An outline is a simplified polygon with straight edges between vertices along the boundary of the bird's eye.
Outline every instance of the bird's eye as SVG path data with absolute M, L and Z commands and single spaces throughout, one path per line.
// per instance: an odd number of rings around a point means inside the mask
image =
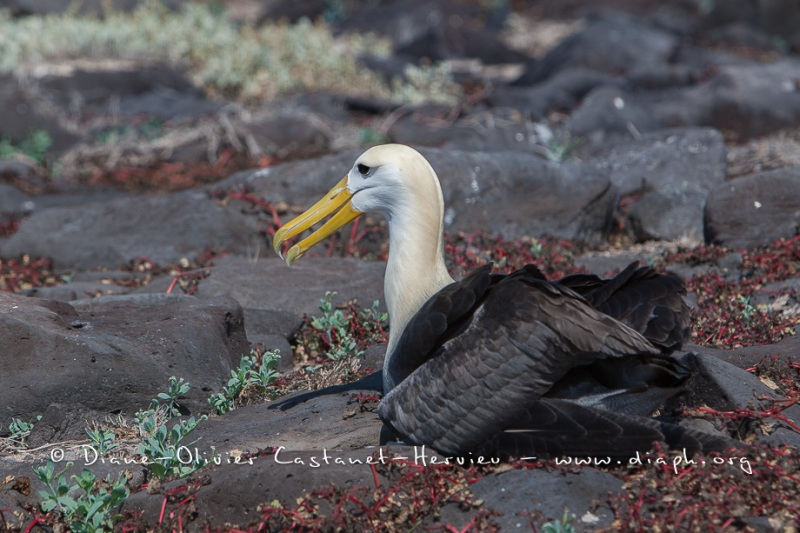
M 369 173 L 371 169 L 369 166 L 362 164 L 358 164 L 357 167 L 358 172 L 362 175 L 365 176 Z

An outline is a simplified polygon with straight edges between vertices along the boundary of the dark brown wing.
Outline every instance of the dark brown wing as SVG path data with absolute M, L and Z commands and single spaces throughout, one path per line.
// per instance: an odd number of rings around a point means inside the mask
M 427 301 L 408 323 L 392 353 L 386 355 L 389 359 L 385 366 L 384 377 L 384 392 L 388 392 L 405 379 L 415 370 L 435 355 L 438 349 L 450 339 L 459 335 L 468 327 L 477 308 L 483 302 L 489 288 L 497 278 L 491 275 L 491 265 L 485 265 L 477 269 L 461 280 L 445 287 Z
M 608 458 L 613 466 L 639 453 L 643 454 L 651 449 L 654 443 L 663 442 L 673 449 L 684 450 L 689 457 L 700 451 L 722 451 L 735 447 L 736 443 L 724 437 L 691 430 L 677 425 L 648 418 L 621 414 L 605 410 L 587 408 L 568 401 L 546 398 L 534 402 L 526 412 L 521 414 L 516 424 L 495 436 L 480 452 L 496 455 L 522 457 L 534 455 L 539 458 L 560 456 Z
M 634 262 L 612 279 L 605 280 L 593 275 L 580 274 L 565 277 L 556 282 L 578 292 L 596 309 L 632 327 L 665 353 L 680 349 L 689 336 L 690 311 L 682 297 L 685 293 L 681 280 L 669 274 L 661 274 L 649 267 L 640 267 Z
M 438 352 L 383 398 L 378 411 L 382 419 L 409 442 L 429 445 L 446 454 L 460 454 L 475 450 L 518 421 L 533 403 L 549 391 L 553 384 L 565 376 L 572 368 L 599 360 L 630 355 L 660 353 L 645 338 L 620 322 L 596 310 L 570 289 L 544 281 L 533 273 L 517 272 L 499 281 L 492 289 L 464 332 L 446 343 Z M 395 357 L 405 357 L 405 353 L 395 350 Z

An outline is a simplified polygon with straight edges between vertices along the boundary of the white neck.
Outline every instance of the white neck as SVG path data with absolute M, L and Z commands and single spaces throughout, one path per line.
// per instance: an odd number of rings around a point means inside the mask
M 443 205 L 438 180 L 435 180 L 437 194 L 419 195 L 406 205 L 406 209 L 398 209 L 386 216 L 389 225 L 390 245 L 389 254 L 384 282 L 384 295 L 389 313 L 390 333 L 384 367 L 384 384 L 388 375 L 388 367 L 396 345 L 409 321 L 425 302 L 440 290 L 454 281 L 448 272 L 445 263 L 442 229 L 443 225 Z
M 445 266 L 442 236 L 440 232 L 441 222 L 435 223 L 431 220 L 424 221 L 418 219 L 411 222 L 402 222 L 395 218 L 389 221 L 390 247 L 384 283 L 384 294 L 390 318 L 390 335 L 386 354 L 391 353 L 400 337 L 408 322 L 426 301 L 442 288 L 453 282 Z M 403 231 L 393 231 L 392 226 L 403 226 Z M 431 244 L 436 243 L 435 249 Z

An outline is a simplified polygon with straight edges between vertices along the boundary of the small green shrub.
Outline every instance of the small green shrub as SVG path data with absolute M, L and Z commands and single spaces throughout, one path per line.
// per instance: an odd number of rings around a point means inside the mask
M 193 416 L 186 420 L 179 420 L 169 431 L 166 423 L 161 421 L 157 412 L 151 411 L 140 413 L 141 417 L 137 420 L 142 436 L 142 441 L 137 447 L 137 452 L 148 460 L 148 469 L 150 473 L 161 479 L 174 476 L 184 477 L 205 466 L 206 462 L 199 454 L 192 453 L 189 448 L 196 441 L 188 442 L 188 438 L 200 422 L 207 419 L 205 415 L 196 420 Z
M 97 453 L 99 457 L 104 457 L 118 448 L 119 444 L 115 442 L 115 435 L 113 430 L 105 427 L 95 427 L 95 429 L 85 428 L 85 432 L 90 439 L 92 446 Z
M 231 371 L 231 376 L 222 392 L 212 395 L 209 399 L 209 404 L 216 408 L 219 414 L 223 414 L 235 408 L 238 401 L 248 389 L 255 389 L 260 393 L 264 394 L 271 382 L 279 375 L 274 368 L 281 356 L 279 350 L 268 351 L 261 355 L 254 351 L 250 356 L 243 356 L 238 367 Z
M 562 517 L 560 521 L 553 521 L 545 523 L 542 528 L 544 533 L 575 533 L 575 529 L 572 523 L 576 517 L 566 509 L 565 509 Z
M 319 346 L 311 346 L 323 353 L 330 359 L 336 361 L 351 356 L 360 357 L 363 353 L 362 345 L 375 340 L 382 334 L 380 323 L 388 320 L 388 314 L 379 312 L 379 301 L 374 301 L 371 307 L 362 309 L 356 314 L 355 309 L 350 309 L 348 313 L 333 307 L 332 298 L 337 293 L 328 291 L 320 302 L 321 316 L 315 317 L 311 320 L 311 327 L 319 333 Z
M 200 422 L 208 418 L 204 415 L 197 419 L 193 416 L 185 420 L 180 420 L 168 431 L 167 424 L 173 417 L 180 414 L 177 408 L 177 398 L 190 390 L 190 384 L 173 376 L 169 378 L 168 391 L 160 393 L 152 400 L 150 409 L 136 413 L 134 420 L 142 437 L 142 441 L 137 447 L 137 452 L 147 459 L 150 473 L 161 479 L 174 476 L 181 477 L 187 476 L 205 465 L 207 461 L 195 453 L 186 453 L 194 442 L 188 442 L 188 438 Z M 167 403 L 162 404 L 159 400 L 163 400 Z
M 18 153 L 24 154 L 40 164 L 44 164 L 46 152 L 52 146 L 52 139 L 49 133 L 43 130 L 35 130 L 24 140 L 17 147 L 5 139 L 0 139 L 0 159 L 8 158 Z
M 178 399 L 181 395 L 185 395 L 190 389 L 190 384 L 186 383 L 183 379 L 172 376 L 168 379 L 169 384 L 167 392 L 162 392 L 157 395 L 158 399 L 166 401 L 165 407 L 172 417 L 180 414 L 177 407 L 178 403 Z M 158 400 L 154 399 L 153 401 L 157 406 Z
M 295 91 L 323 91 L 388 99 L 399 103 L 436 102 L 453 105 L 462 92 L 444 67 L 421 68 L 413 67 L 406 72 L 406 80 L 388 84 L 377 74 L 361 66 L 356 59 L 362 54 L 389 55 L 391 47 L 389 41 L 369 35 L 335 36 L 326 23 L 312 23 L 304 19 L 295 24 L 268 24 L 261 27 L 235 23 L 225 11 L 197 3 L 185 3 L 180 9 L 171 11 L 158 1 L 147 0 L 131 13 L 107 11 L 101 19 L 79 16 L 73 13 L 15 18 L 6 10 L 0 10 L 0 70 L 10 72 L 41 63 L 78 58 L 131 60 L 169 63 L 185 69 L 194 82 L 214 94 L 259 101 Z
M 20 419 L 12 418 L 8 427 L 10 435 L 7 440 L 11 441 L 14 447 L 20 447 L 25 446 L 26 441 L 34 426 L 34 422 L 32 421 L 26 422 Z M 41 419 L 41 416 L 37 416 L 37 421 Z
M 67 481 L 66 472 L 74 465 L 69 461 L 62 470 L 56 472 L 56 464 L 50 459 L 46 464 L 32 468 L 35 475 L 48 488 L 39 492 L 43 500 L 40 505 L 43 512 L 60 511 L 73 533 L 94 533 L 98 531 L 112 531 L 115 523 L 120 517 L 120 513 L 114 513 L 114 509 L 119 509 L 129 496 L 129 490 L 126 486 L 126 476 L 122 474 L 113 482 L 109 475 L 103 484 L 97 483 L 95 474 L 84 468 L 80 474 L 69 476 L 73 483 Z

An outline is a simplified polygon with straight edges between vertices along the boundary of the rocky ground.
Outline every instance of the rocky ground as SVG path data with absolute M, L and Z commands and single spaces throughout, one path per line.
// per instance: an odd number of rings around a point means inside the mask
M 391 54 L 358 56 L 359 76 L 391 80 L 411 76 L 408 66 L 445 65 L 450 81 L 438 96 L 411 102 L 349 88 L 280 90 L 261 99 L 201 83 L 178 63 L 70 57 L 0 73 L 0 441 L 0 523 L 5 530 L 48 531 L 93 520 L 125 530 L 405 530 L 411 527 L 445 531 L 533 530 L 564 520 L 579 530 L 698 530 L 793 531 L 800 520 L 800 341 L 800 32 L 800 9 L 793 2 L 603 2 L 489 2 L 448 0 L 389 2 L 222 2 L 231 26 L 322 17 L 339 39 L 371 31 L 389 38 Z M 455 274 L 491 260 L 506 270 L 534 261 L 551 277 L 578 271 L 610 273 L 638 259 L 683 277 L 694 309 L 692 343 L 684 356 L 697 372 L 679 408 L 689 423 L 731 435 L 745 443 L 735 454 L 688 463 L 663 450 L 630 465 L 576 465 L 551 460 L 464 466 L 441 464 L 430 450 L 377 446 L 381 424 L 375 412 L 379 397 L 368 386 L 277 409 L 279 398 L 362 377 L 382 364 L 386 326 L 380 303 L 388 234 L 382 219 L 365 217 L 289 270 L 271 251 L 271 237 L 281 223 L 311 204 L 341 178 L 364 147 L 385 141 L 412 144 L 428 158 L 441 179 L 446 202 L 446 255 Z M 9 2 L 5 21 L 23 21 L 68 9 L 67 2 Z M 141 464 L 160 443 L 184 454 L 170 462 Z M 108 17 L 107 3 L 86 1 L 78 11 Z M 110 482 L 81 484 L 70 476 L 85 469 Z M 40 494 L 55 459 L 54 497 Z M 351 348 L 336 362 L 325 356 L 350 341 Z M 320 308 L 327 291 L 335 291 L 330 309 Z

